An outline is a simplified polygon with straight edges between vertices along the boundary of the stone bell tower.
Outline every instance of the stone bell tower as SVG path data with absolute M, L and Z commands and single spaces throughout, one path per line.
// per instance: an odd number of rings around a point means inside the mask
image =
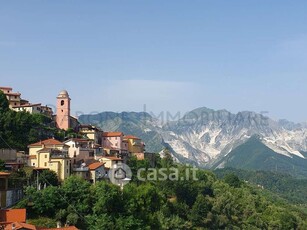
M 66 130 L 70 128 L 70 100 L 71 100 L 67 91 L 66 90 L 62 90 L 57 97 L 57 104 L 56 123 L 58 128 Z

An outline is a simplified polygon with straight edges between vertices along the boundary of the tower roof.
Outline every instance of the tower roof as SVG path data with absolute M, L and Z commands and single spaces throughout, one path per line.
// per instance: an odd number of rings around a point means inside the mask
M 62 90 L 59 94 L 58 97 L 69 97 L 69 95 L 67 91 L 66 90 Z

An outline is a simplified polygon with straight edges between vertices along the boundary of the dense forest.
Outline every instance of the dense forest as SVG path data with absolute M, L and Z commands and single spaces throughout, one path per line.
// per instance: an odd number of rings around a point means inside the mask
M 298 179 L 288 174 L 283 174 L 274 172 L 266 171 L 260 171 L 246 170 L 231 168 L 227 168 L 223 169 L 219 169 L 214 171 L 218 178 L 223 178 L 229 174 L 233 174 L 237 176 L 242 180 L 246 181 L 248 183 L 253 184 L 259 187 L 261 187 L 274 193 L 285 199 L 289 202 L 296 205 L 307 207 L 307 179 Z
M 185 229 L 307 229 L 307 213 L 281 199 L 273 199 L 260 189 L 246 183 L 233 174 L 227 174 L 223 179 L 219 179 L 211 172 L 203 170 L 197 170 L 197 180 L 174 180 L 140 181 L 133 177 L 132 181 L 121 190 L 119 186 L 114 185 L 107 181 L 101 181 L 95 184 L 91 184 L 80 178 L 72 176 L 60 186 L 49 186 L 42 190 L 37 191 L 34 187 L 28 187 L 26 191 L 26 198 L 17 206 L 27 208 L 30 222 L 39 225 L 55 226 L 55 220 L 77 226 L 82 229 Z M 157 168 L 177 168 L 180 173 L 179 178 L 186 176 L 186 170 L 188 166 L 173 163 L 171 158 L 162 159 L 158 158 Z M 149 163 L 145 161 L 138 161 L 133 157 L 129 163 L 133 172 L 141 168 L 149 168 Z
M 40 114 L 31 114 L 27 112 L 17 112 L 9 109 L 9 104 L 5 96 L 1 90 L 0 93 L 0 148 L 10 148 L 15 149 L 21 151 L 26 151 L 28 144 L 52 137 L 54 137 L 60 140 L 63 140 L 65 135 L 64 131 L 57 129 L 52 119 Z M 67 135 L 74 131 L 71 130 L 65 134 Z

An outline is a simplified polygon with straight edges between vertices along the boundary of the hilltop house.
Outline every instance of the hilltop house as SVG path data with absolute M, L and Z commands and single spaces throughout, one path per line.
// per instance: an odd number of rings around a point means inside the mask
M 115 164 L 122 163 L 123 161 L 123 159 L 117 157 L 111 156 L 106 156 L 102 157 L 98 160 L 103 163 L 104 163 L 105 168 L 108 169 L 112 168 Z
M 94 140 L 94 143 L 97 144 L 101 145 L 102 143 L 102 133 L 104 132 L 95 126 L 91 125 L 79 125 L 79 132 L 85 136 L 89 139 Z
M 68 152 L 69 156 L 72 160 L 72 164 L 75 165 L 81 160 L 90 159 L 94 159 L 94 156 L 96 151 L 95 147 L 94 140 L 87 139 L 81 138 L 73 138 L 64 142 L 65 144 L 69 146 Z
M 104 150 L 106 155 L 113 156 L 121 157 L 122 158 L 127 155 L 128 155 L 128 145 L 127 141 L 124 141 L 124 134 L 121 132 L 103 132 L 102 137 L 103 138 L 102 142 L 102 146 Z
M 31 114 L 42 114 L 46 116 L 51 118 L 53 114 L 52 108 L 51 108 L 47 106 L 43 106 L 39 103 L 40 104 L 32 104 L 28 103 L 26 104 L 22 104 L 18 106 L 13 106 L 12 109 L 18 112 L 22 111 L 27 112 L 29 112 Z
M 32 144 L 28 146 L 29 150 L 29 161 L 28 165 L 33 166 L 37 168 L 46 168 L 54 171 L 57 173 L 59 180 L 63 181 L 69 176 L 71 171 L 70 167 L 71 163 L 69 158 L 68 151 L 69 146 L 57 140 L 53 139 L 49 139 Z
M 12 108 L 15 106 L 20 106 L 21 102 L 21 94 L 19 92 L 15 93 L 11 87 L 0 87 L 0 89 L 5 95 L 6 96 L 9 103 L 9 107 Z
M 28 112 L 32 114 L 43 114 L 49 117 L 52 117 L 53 112 L 51 108 L 47 106 L 43 106 L 40 104 L 32 104 L 27 100 L 21 99 L 21 95 L 18 91 L 18 93 L 13 92 L 13 89 L 10 87 L 0 87 L 0 90 L 6 95 L 8 102 L 9 100 L 9 105 L 12 110 L 19 112 L 23 111 Z
M 145 145 L 140 138 L 137 137 L 132 135 L 126 135 L 128 136 L 124 136 L 124 141 L 125 139 L 128 143 L 128 151 L 131 153 L 143 153 L 145 149 Z

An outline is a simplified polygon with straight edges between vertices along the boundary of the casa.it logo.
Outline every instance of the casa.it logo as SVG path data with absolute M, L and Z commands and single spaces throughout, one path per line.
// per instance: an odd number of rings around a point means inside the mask
M 132 173 L 130 167 L 127 165 L 123 163 L 119 163 L 114 165 L 110 168 L 109 174 L 109 178 L 112 183 L 118 185 L 122 187 L 130 182 L 132 177 Z

